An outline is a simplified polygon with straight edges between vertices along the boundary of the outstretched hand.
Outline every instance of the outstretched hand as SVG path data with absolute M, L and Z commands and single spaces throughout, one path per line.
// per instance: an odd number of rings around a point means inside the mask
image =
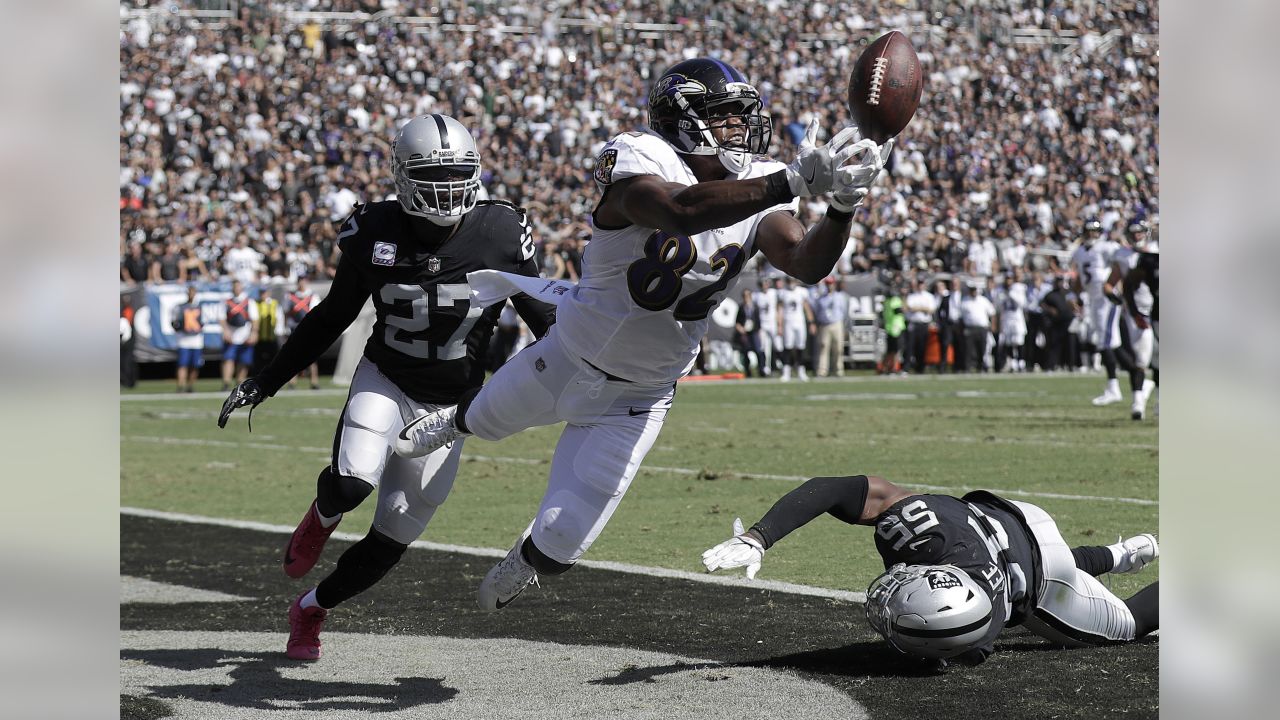
M 252 414 L 252 409 L 266 399 L 256 378 L 248 378 L 233 389 L 223 404 L 218 420 L 218 428 L 224 428 L 232 412 L 241 407 L 250 406 L 250 419 Z
M 735 536 L 704 552 L 702 558 L 704 565 L 709 572 L 746 566 L 747 579 L 753 579 L 760 568 L 763 555 L 765 551 L 763 545 L 752 536 L 745 534 L 741 518 L 735 518 L 732 527 Z

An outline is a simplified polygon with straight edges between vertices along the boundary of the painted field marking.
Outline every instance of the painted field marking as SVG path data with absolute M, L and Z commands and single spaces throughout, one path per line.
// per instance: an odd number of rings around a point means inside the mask
M 1110 502 L 1148 506 L 1159 506 L 1159 500 L 1139 498 L 1068 494 L 1016 489 L 960 485 L 946 486 L 909 483 L 900 483 L 903 487 L 921 490 L 951 492 L 985 489 L 1000 494 L 1020 497 L 1064 500 Z M 254 449 L 326 455 L 332 452 L 330 448 L 247 442 L 210 440 L 197 438 L 170 438 L 155 436 L 121 436 L 122 441 L 146 442 L 164 444 Z M 462 460 L 527 465 L 547 465 L 550 459 L 542 459 L 489 456 L 464 453 Z M 797 483 L 809 480 L 813 476 L 783 475 L 726 470 L 724 474 L 744 478 L 774 480 Z M 642 465 L 639 471 L 695 476 L 701 475 L 706 470 L 680 467 L 670 467 L 651 465 Z
M 785 582 L 759 579 L 751 580 L 738 576 L 716 575 L 606 561 L 580 560 L 577 565 L 584 567 L 638 575 L 684 580 L 708 584 L 766 590 L 798 595 L 827 598 L 857 603 L 865 602 L 865 593 L 817 587 Z M 120 512 L 124 515 L 178 522 L 209 525 L 287 535 L 294 531 L 296 527 L 251 521 L 217 518 L 131 507 L 121 507 Z M 509 550 L 455 545 L 416 540 L 409 546 L 414 548 L 491 558 L 504 558 Z M 352 542 L 359 541 L 364 535 L 356 533 L 336 532 L 331 537 Z

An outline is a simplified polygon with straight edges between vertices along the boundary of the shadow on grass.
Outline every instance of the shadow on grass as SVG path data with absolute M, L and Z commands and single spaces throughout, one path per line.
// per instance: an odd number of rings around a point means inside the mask
M 266 710 L 293 709 L 312 711 L 349 711 L 386 712 L 442 703 L 456 696 L 459 690 L 443 685 L 443 679 L 404 677 L 394 679 L 393 684 L 316 680 L 283 676 L 281 669 L 307 667 L 304 663 L 287 659 L 282 653 L 247 652 L 210 648 L 121 650 L 121 660 L 133 660 L 168 669 L 194 671 L 228 668 L 227 675 L 233 680 L 228 686 L 206 682 L 150 686 L 148 698 L 154 700 L 183 698 L 235 707 Z

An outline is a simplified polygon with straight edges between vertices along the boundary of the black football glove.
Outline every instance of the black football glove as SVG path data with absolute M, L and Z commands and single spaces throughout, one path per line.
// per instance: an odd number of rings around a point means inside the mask
M 249 417 L 249 429 L 251 433 L 251 424 L 252 410 L 266 399 L 256 378 L 248 378 L 233 389 L 223 404 L 218 420 L 218 428 L 224 428 L 233 411 L 244 406 L 250 406 Z

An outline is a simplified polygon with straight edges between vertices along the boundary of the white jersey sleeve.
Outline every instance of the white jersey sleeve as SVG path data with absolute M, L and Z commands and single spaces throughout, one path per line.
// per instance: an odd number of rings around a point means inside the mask
M 652 175 L 671 181 L 680 181 L 666 177 L 681 164 L 674 156 L 675 152 L 666 142 L 655 136 L 638 132 L 629 132 L 618 136 L 607 143 L 597 158 L 594 178 L 601 187 L 607 187 L 621 180 L 635 176 Z

